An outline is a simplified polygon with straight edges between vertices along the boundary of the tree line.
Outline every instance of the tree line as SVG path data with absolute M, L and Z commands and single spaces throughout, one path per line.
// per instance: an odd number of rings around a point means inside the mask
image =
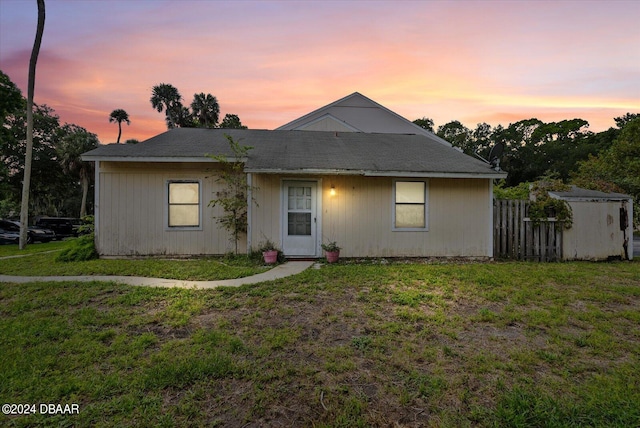
M 30 215 L 84 216 L 93 197 L 90 186 L 93 181 L 93 164 L 81 161 L 81 154 L 97 147 L 99 143 L 96 135 L 75 124 L 61 123 L 54 110 L 46 105 L 33 104 L 33 140 L 29 210 Z M 25 168 L 25 156 L 27 144 L 27 102 L 20 90 L 9 78 L 6 74 L 0 71 L 0 157 L 2 161 L 0 165 L 0 218 L 16 217 L 20 211 L 22 185 Z
M 242 124 L 237 114 L 226 114 L 219 124 L 220 107 L 216 97 L 210 94 L 206 94 L 203 92 L 194 94 L 190 107 L 183 105 L 182 101 L 183 99 L 177 88 L 170 84 L 160 83 L 152 88 L 152 94 L 150 101 L 153 108 L 160 112 L 165 112 L 165 120 L 168 129 L 180 127 L 221 128 L 234 129 L 246 129 L 247 127 Z
M 455 119 L 434 129 L 434 120 L 425 117 L 412 121 L 417 125 L 436 134 L 469 155 L 487 158 L 490 150 L 495 144 L 502 143 L 505 147 L 500 164 L 501 168 L 508 173 L 508 177 L 498 185 L 498 189 L 514 189 L 510 194 L 522 194 L 521 190 L 527 188 L 529 183 L 544 179 L 554 179 L 588 189 L 629 194 L 635 199 L 635 207 L 640 206 L 640 113 L 628 113 L 614 119 L 616 126 L 598 133 L 590 132 L 588 121 L 579 118 L 554 122 L 544 122 L 535 118 L 518 121 L 505 127 L 501 125 L 493 127 L 486 123 L 480 123 L 472 130 Z M 635 209 L 635 226 L 640 225 L 640 209 Z
M 219 124 L 220 107 L 216 97 L 202 92 L 194 94 L 190 109 L 182 103 L 183 98 L 176 87 L 170 84 L 161 83 L 152 87 L 152 94 L 150 101 L 153 108 L 159 112 L 165 112 L 165 120 L 168 129 L 183 127 L 222 128 L 231 129 L 248 129 L 242 124 L 238 115 L 227 113 Z M 129 114 L 123 109 L 116 109 L 109 115 L 109 123 L 118 123 L 118 135 L 116 143 L 120 143 L 122 132 L 122 122 L 130 124 Z M 134 139 L 129 139 L 125 143 L 139 143 Z

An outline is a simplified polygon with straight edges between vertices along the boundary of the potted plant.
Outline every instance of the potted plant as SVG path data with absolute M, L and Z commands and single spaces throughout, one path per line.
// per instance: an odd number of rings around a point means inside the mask
M 325 251 L 327 260 L 329 263 L 333 263 L 337 262 L 339 258 L 340 248 L 335 241 L 326 244 L 322 244 L 321 246 L 324 251 Z
M 264 262 L 267 264 L 273 264 L 277 262 L 279 251 L 278 247 L 268 239 L 260 245 L 259 250 L 263 255 Z

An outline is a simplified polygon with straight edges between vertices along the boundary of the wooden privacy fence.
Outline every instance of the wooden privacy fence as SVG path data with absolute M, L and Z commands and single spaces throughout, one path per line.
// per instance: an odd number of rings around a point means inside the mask
M 529 200 L 500 200 L 494 199 L 494 257 L 545 262 L 562 260 L 562 222 L 558 222 L 555 218 L 550 218 L 536 225 L 528 217 Z

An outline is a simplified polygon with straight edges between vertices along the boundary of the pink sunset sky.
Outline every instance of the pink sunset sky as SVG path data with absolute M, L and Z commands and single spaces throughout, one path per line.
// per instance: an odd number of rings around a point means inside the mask
M 576 1 L 256 1 L 46 0 L 46 23 L 37 71 L 35 102 L 53 107 L 63 122 L 75 123 L 98 135 L 102 143 L 116 142 L 118 126 L 107 121 L 112 109 L 126 109 L 132 125 L 123 125 L 123 141 L 132 138 L 142 140 L 166 130 L 164 115 L 153 110 L 149 101 L 153 85 L 169 83 L 177 87 L 188 105 L 197 91 L 216 95 L 221 108 L 221 118 L 228 113 L 237 114 L 248 128 L 272 129 L 356 91 L 411 120 L 425 116 L 434 119 L 436 127 L 455 119 L 473 129 L 480 122 L 503 125 L 534 117 L 547 122 L 579 117 L 588 121 L 594 133 L 614 126 L 613 117 L 640 112 L 640 0 Z M 0 69 L 26 93 L 29 58 L 35 35 L 37 15 L 36 0 L 0 0 Z

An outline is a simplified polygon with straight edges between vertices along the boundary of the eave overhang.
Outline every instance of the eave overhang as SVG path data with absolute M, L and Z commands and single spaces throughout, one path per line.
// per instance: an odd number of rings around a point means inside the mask
M 311 168 L 299 169 L 249 168 L 245 168 L 245 172 L 257 174 L 275 174 L 292 175 L 296 174 L 309 175 L 351 175 L 375 177 L 396 177 L 419 178 L 465 178 L 488 179 L 499 179 L 507 177 L 507 173 L 503 172 L 487 173 L 444 172 L 405 171 L 383 171 L 361 170 L 354 170 Z
M 208 156 L 194 157 L 138 157 L 106 156 L 102 156 L 82 155 L 82 161 L 96 161 L 119 162 L 133 162 L 156 163 L 219 163 L 219 161 Z M 247 158 L 226 158 L 226 162 L 246 162 Z

